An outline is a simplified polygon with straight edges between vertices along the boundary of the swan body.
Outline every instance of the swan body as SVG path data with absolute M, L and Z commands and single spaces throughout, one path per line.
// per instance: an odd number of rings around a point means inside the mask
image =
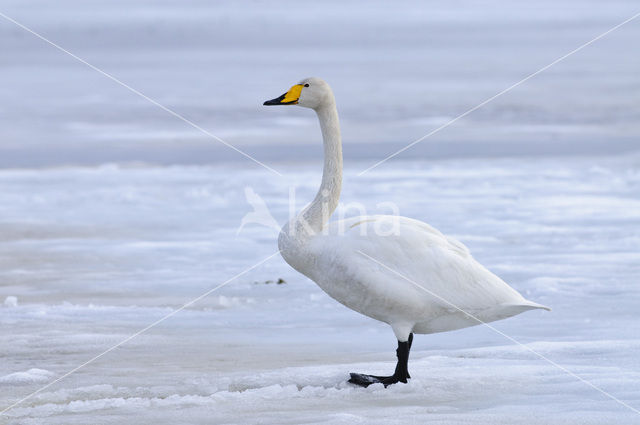
M 331 297 L 353 310 L 391 325 L 399 341 L 406 341 L 411 333 L 425 334 L 448 331 L 506 318 L 527 310 L 545 307 L 524 299 L 520 294 L 476 261 L 463 244 L 444 235 L 426 223 L 404 217 L 379 215 L 353 218 L 329 223 L 326 232 L 310 239 L 304 250 L 297 246 L 287 246 L 287 238 L 282 238 L 280 244 L 285 260 L 316 283 Z M 380 235 L 379 229 L 391 228 L 396 227 L 394 234 Z
M 375 382 L 390 383 L 405 382 L 409 376 L 406 365 L 413 335 L 448 331 L 511 317 L 527 310 L 548 308 L 528 300 L 476 261 L 462 243 L 443 234 L 426 223 L 406 217 L 381 215 L 356 217 L 338 221 L 328 221 L 339 201 L 342 178 L 342 155 L 339 122 L 333 93 L 327 83 L 318 78 L 308 78 L 293 86 L 289 91 L 278 98 L 265 102 L 265 105 L 294 104 L 314 109 L 318 116 L 323 137 L 325 161 L 321 186 L 313 202 L 282 228 L 278 243 L 283 257 L 292 267 L 312 280 L 331 297 L 353 310 L 391 326 L 398 340 L 398 365 L 393 376 L 387 377 L 353 374 L 350 382 L 365 386 Z

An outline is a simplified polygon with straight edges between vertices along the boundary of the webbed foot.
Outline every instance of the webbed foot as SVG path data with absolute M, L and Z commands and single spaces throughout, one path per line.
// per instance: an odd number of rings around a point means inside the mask
M 348 382 L 357 385 L 361 386 L 365 388 L 372 384 L 378 383 L 382 383 L 385 388 L 393 384 L 400 382 L 407 383 L 407 380 L 408 379 L 393 375 L 389 376 L 379 376 L 356 373 L 350 373 L 350 378 Z
M 413 334 L 411 333 L 407 341 L 403 342 L 398 341 L 398 347 L 396 351 L 398 361 L 393 375 L 389 376 L 380 376 L 356 373 L 350 373 L 350 378 L 348 382 L 365 388 L 372 384 L 378 383 L 382 383 L 385 388 L 391 385 L 399 382 L 406 383 L 410 376 L 408 370 L 408 358 L 413 338 Z

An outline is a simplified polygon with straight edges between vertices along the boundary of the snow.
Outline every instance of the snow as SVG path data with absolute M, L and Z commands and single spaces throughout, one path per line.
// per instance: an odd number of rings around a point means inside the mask
M 7 307 L 15 307 L 18 305 L 18 301 L 17 297 L 13 296 L 8 296 L 5 298 L 4 305 Z
M 0 19 L 0 131 L 0 370 L 0 409 L 6 408 L 162 318 L 172 316 L 7 411 L 0 424 L 156 423 L 277 424 L 637 424 L 640 405 L 640 339 L 638 323 L 640 299 L 640 175 L 638 95 L 640 60 L 628 50 L 640 36 L 637 21 L 631 22 L 362 177 L 359 172 L 638 12 L 636 0 L 509 2 L 503 0 L 390 4 L 379 0 L 352 8 L 333 0 L 302 5 L 296 1 L 242 3 L 99 0 L 90 3 L 5 0 L 0 10 L 281 172 L 273 174 L 8 22 Z M 391 201 L 403 215 L 423 220 L 466 244 L 475 257 L 529 299 L 554 308 L 551 312 L 533 311 L 487 326 L 416 337 L 411 354 L 409 385 L 355 388 L 346 383 L 349 372 L 388 374 L 394 368 L 396 343 L 389 327 L 357 314 L 336 303 L 277 256 L 235 278 L 277 251 L 274 224 L 288 220 L 291 194 L 297 210 L 314 197 L 322 168 L 319 130 L 311 112 L 292 108 L 263 109 L 261 102 L 279 95 L 298 79 L 314 74 L 332 83 L 338 101 L 345 145 L 345 182 L 339 214 L 356 215 L 358 202 L 371 214 L 388 214 Z M 185 303 L 228 281 L 223 287 L 180 311 Z M 253 213 L 262 198 L 269 215 Z
M 33 368 L 23 372 L 17 372 L 13 373 L 0 377 L 0 384 L 11 385 L 21 384 L 36 383 L 46 383 L 51 379 L 54 374 L 52 372 L 41 369 Z
M 158 423 L 400 423 L 409 419 L 417 423 L 608 423 L 633 424 L 639 415 L 490 328 L 476 327 L 448 333 L 416 337 L 409 366 L 413 378 L 408 386 L 355 388 L 346 383 L 350 371 L 385 374 L 393 370 L 395 342 L 390 328 L 339 306 L 277 256 L 9 411 L 9 424 L 119 422 L 125 417 Z M 296 186 L 297 208 L 314 195 L 321 167 L 316 163 L 278 164 L 285 177 L 250 168 L 240 171 L 234 166 L 135 166 L 67 167 L 0 171 L 3 241 L 0 249 L 2 290 L 19 296 L 20 304 L 0 309 L 1 336 L 0 401 L 7 406 L 276 252 L 276 235 L 272 228 L 248 223 L 237 236 L 242 217 L 252 209 L 245 199 L 245 187 L 253 188 L 279 223 L 287 220 L 289 185 Z M 640 202 L 640 156 L 619 157 L 456 160 L 395 162 L 359 178 L 368 162 L 348 162 L 342 205 L 358 200 L 374 212 L 379 201 L 395 201 L 403 215 L 420 218 L 466 243 L 476 257 L 530 299 L 553 307 L 553 312 L 533 311 L 491 325 L 541 355 L 631 406 L 640 406 L 640 340 L 637 326 Z

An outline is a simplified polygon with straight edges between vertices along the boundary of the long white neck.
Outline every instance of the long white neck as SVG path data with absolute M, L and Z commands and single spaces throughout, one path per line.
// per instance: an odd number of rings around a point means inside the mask
M 323 228 L 338 205 L 342 182 L 342 146 L 337 108 L 332 95 L 329 100 L 319 107 L 316 111 L 320 124 L 323 139 L 324 151 L 324 165 L 321 185 L 314 199 L 297 217 L 289 226 L 287 233 L 295 232 L 295 239 L 302 240 L 321 232 Z

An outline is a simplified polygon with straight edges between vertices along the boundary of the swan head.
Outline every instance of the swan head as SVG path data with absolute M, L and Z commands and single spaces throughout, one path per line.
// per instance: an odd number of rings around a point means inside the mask
M 271 100 L 265 101 L 263 105 L 296 105 L 313 109 L 317 109 L 334 101 L 332 90 L 328 84 L 322 79 L 315 77 L 311 77 L 302 80 L 290 88 L 287 92 L 280 96 Z

